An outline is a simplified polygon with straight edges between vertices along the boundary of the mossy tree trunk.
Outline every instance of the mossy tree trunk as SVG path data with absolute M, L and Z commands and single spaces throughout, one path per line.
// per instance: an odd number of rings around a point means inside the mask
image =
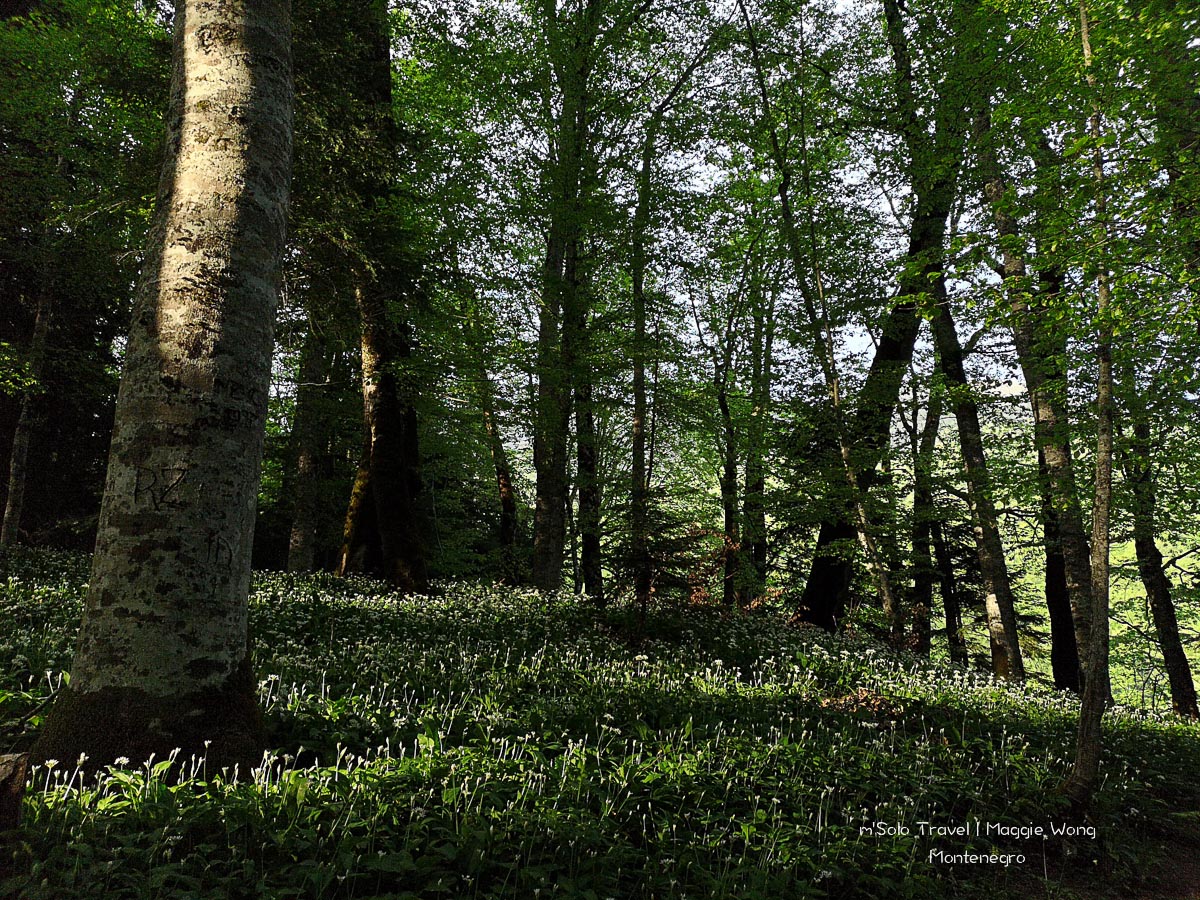
M 71 763 L 86 752 L 89 767 L 156 754 L 208 752 L 209 768 L 238 764 L 244 769 L 260 760 L 264 739 L 248 645 L 247 608 L 251 548 L 268 394 L 274 318 L 284 243 L 291 151 L 292 105 L 290 14 L 287 0 L 263 0 L 245 5 L 187 0 L 176 7 L 174 65 L 164 167 L 126 352 L 89 591 L 71 681 L 54 702 L 31 756 L 36 761 L 54 758 Z

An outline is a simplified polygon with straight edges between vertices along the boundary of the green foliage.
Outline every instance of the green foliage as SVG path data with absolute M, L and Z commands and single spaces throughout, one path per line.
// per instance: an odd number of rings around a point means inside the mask
M 434 597 L 399 597 L 367 581 L 271 575 L 258 577 L 251 609 L 260 690 L 273 746 L 262 766 L 235 779 L 205 770 L 205 760 L 157 760 L 84 778 L 70 759 L 32 772 L 19 853 L 26 870 L 0 886 L 0 895 L 26 898 L 431 897 L 862 897 L 1005 896 L 1002 872 L 931 866 L 915 823 L 975 820 L 1020 825 L 1060 819 L 1054 788 L 1067 769 L 1075 704 L 1064 697 L 891 653 L 863 639 L 787 629 L 770 616 L 724 615 L 697 608 L 659 609 L 637 638 L 625 613 L 600 614 L 569 597 L 459 584 Z M 67 659 L 82 595 L 83 563 L 77 556 L 25 554 L 4 560 L 3 614 L 17 625 L 0 648 L 0 718 L 10 722 L 44 697 Z M 1105 862 L 1127 858 L 1147 823 L 1196 792 L 1186 780 L 1200 735 L 1175 719 L 1120 709 L 1110 718 L 1105 790 L 1096 820 L 1105 831 Z M 970 848 L 1030 851 L 1029 879 L 1041 874 L 1041 847 L 979 839 Z M 869 835 L 859 829 L 875 821 L 911 826 L 909 835 Z
M 7 449 L 19 399 L 36 391 L 30 458 L 41 462 L 29 470 L 22 532 L 39 540 L 60 545 L 90 546 L 103 476 L 123 337 L 156 177 L 169 65 L 169 43 L 164 26 L 143 3 L 55 0 L 36 4 L 32 15 L 4 22 L 0 32 L 0 445 Z M 50 323 L 44 356 L 32 346 L 35 312 L 40 307 Z

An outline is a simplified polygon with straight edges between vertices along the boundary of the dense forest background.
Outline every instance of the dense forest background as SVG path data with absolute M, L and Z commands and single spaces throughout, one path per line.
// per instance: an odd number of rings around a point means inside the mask
M 1077 689 L 1100 551 L 1110 545 L 1115 696 L 1197 715 L 1188 658 L 1195 645 L 1200 475 L 1195 449 L 1200 265 L 1200 24 L 1186 3 L 951 0 L 702 4 L 623 0 L 425 4 L 295 2 L 296 143 L 290 227 L 254 553 L 257 568 L 370 573 L 417 591 L 453 578 L 570 588 L 600 604 L 688 601 L 781 608 L 831 630 L 857 609 L 860 623 L 916 650 Z M 147 2 L 7 2 L 0 41 L 0 447 L 4 542 L 91 549 L 129 312 L 154 194 L 170 65 L 170 7 Z

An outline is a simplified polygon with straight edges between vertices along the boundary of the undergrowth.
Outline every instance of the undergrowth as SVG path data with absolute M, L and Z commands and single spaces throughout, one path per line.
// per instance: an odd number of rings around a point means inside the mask
M 446 585 L 437 597 L 400 597 L 369 581 L 264 574 L 258 576 L 251 605 L 256 667 L 273 750 L 253 773 L 210 772 L 204 759 L 153 760 L 83 778 L 72 759 L 33 771 L 15 847 L 17 874 L 0 884 L 0 896 L 53 900 L 80 898 L 730 898 L 1029 896 L 1030 884 L 1073 859 L 1120 874 L 1133 869 L 1144 837 L 1196 794 L 1188 781 L 1200 744 L 1196 729 L 1169 717 L 1119 708 L 1107 718 L 1105 780 L 1094 819 L 1098 841 L 1030 838 L 1018 829 L 1061 824 L 1064 814 L 1055 790 L 1068 768 L 1077 705 L 1064 696 L 885 650 L 865 640 L 785 628 L 776 617 L 691 608 L 655 610 L 643 631 L 624 611 L 596 612 L 571 597 L 468 584 Z M 25 749 L 70 659 L 87 574 L 79 557 L 25 553 L 0 564 L 0 723 L 0 753 Z M 947 864 L 929 860 L 933 850 L 1007 854 L 1010 864 Z M 921 823 L 968 830 L 968 835 L 923 835 Z M 1053 877 L 1037 893 L 1054 894 Z

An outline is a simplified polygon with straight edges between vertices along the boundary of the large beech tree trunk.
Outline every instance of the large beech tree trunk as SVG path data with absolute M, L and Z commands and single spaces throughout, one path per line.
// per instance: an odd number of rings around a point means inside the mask
M 88 596 L 70 683 L 59 695 L 39 735 L 31 758 L 73 761 L 86 752 L 90 769 L 127 756 L 130 760 L 207 750 L 210 771 L 239 763 L 243 772 L 261 759 L 264 740 L 249 652 L 247 613 L 251 549 L 270 372 L 273 324 L 284 243 L 291 149 L 292 101 L 289 6 L 278 0 L 241 4 L 184 1 L 176 9 L 174 64 L 165 159 L 155 216 L 129 334 Z

